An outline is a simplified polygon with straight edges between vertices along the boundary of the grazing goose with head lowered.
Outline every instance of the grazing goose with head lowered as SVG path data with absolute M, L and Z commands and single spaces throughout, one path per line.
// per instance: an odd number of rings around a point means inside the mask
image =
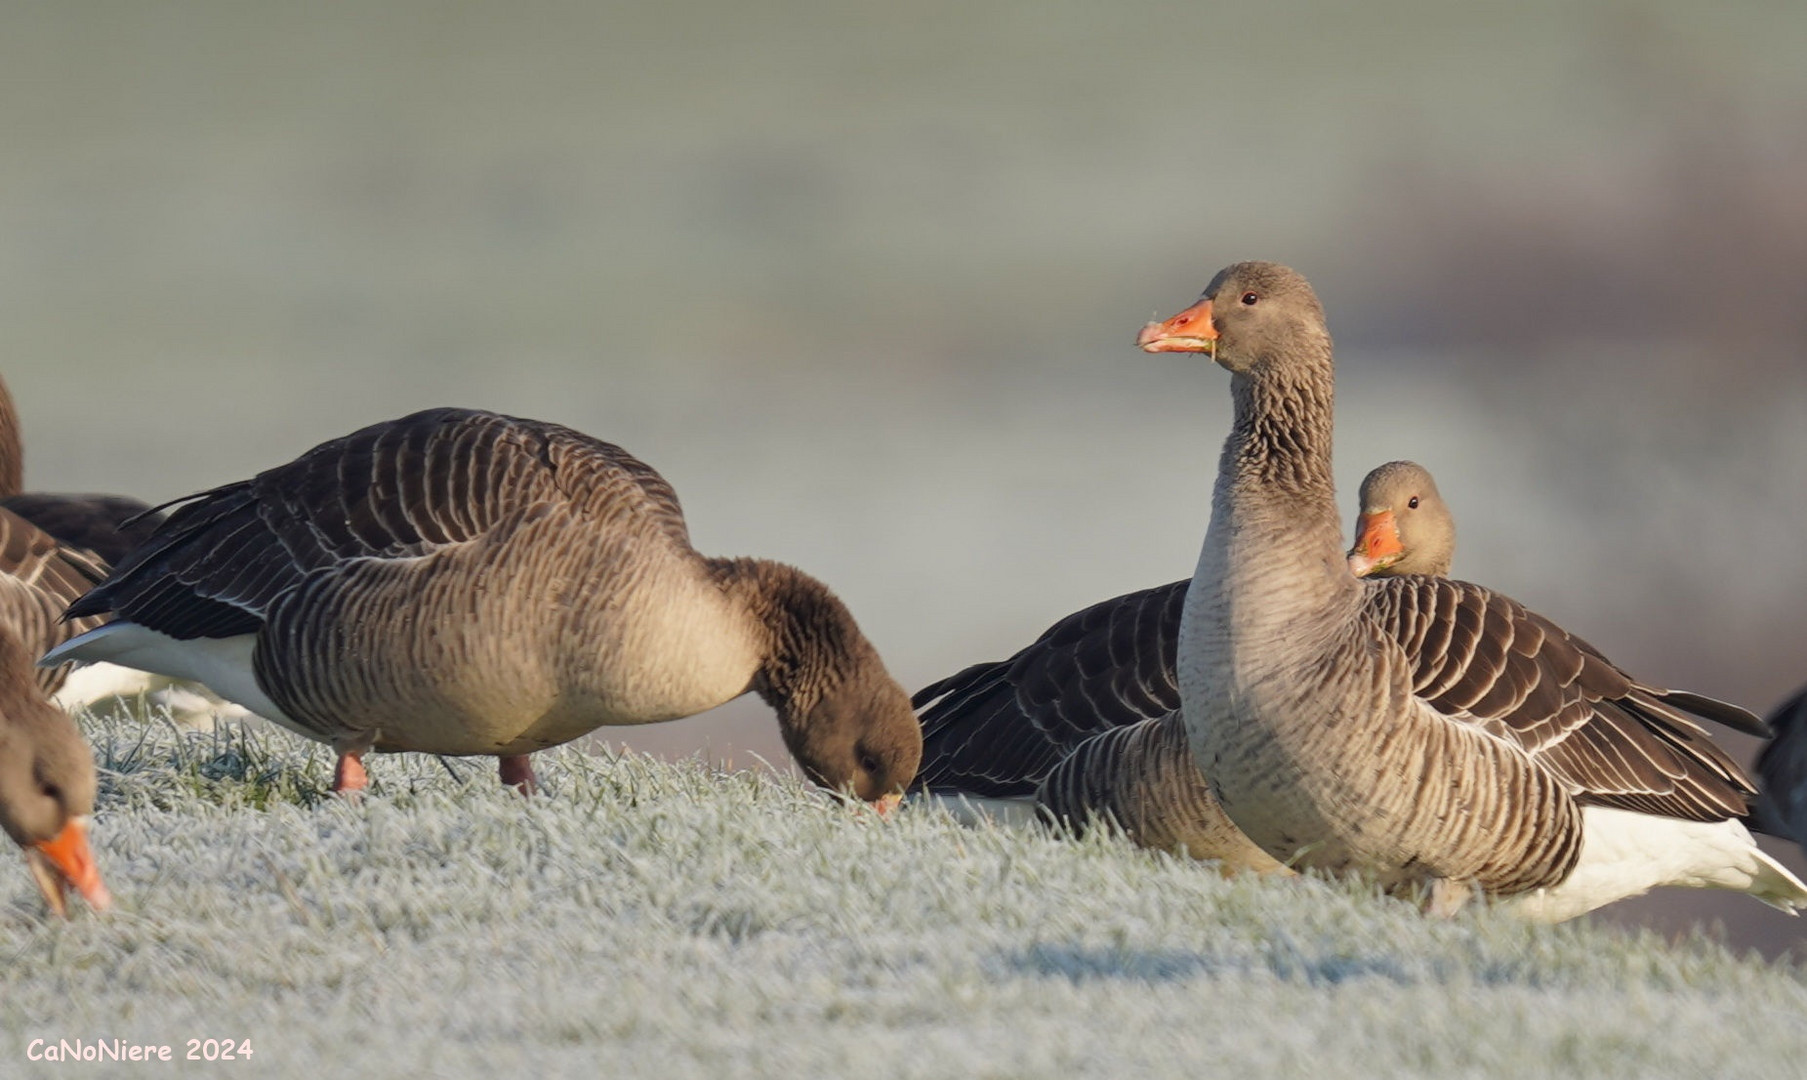
M 775 707 L 787 746 L 814 781 L 873 801 L 894 801 L 918 767 L 921 738 L 908 701 L 842 603 L 822 583 L 788 566 L 764 560 L 703 557 L 692 548 L 676 494 L 658 473 L 620 448 L 558 425 L 461 409 L 434 409 L 378 424 L 321 445 L 290 463 L 191 498 L 100 587 L 70 608 L 73 615 L 117 614 L 116 621 L 67 643 L 46 660 L 97 659 L 198 681 L 253 711 L 336 748 L 336 790 L 358 789 L 367 781 L 360 758 L 369 750 L 498 756 L 503 781 L 528 789 L 535 783 L 527 755 L 603 727 L 687 717 L 753 690 Z
M 1177 658 L 1184 723 L 1192 752 L 1227 815 L 1262 851 L 1296 865 L 1368 875 L 1391 887 L 1429 891 L 1446 908 L 1476 888 L 1535 917 L 1559 919 L 1665 884 L 1738 889 L 1785 910 L 1807 904 L 1807 887 L 1758 849 L 1739 820 L 1754 789 L 1743 772 L 1687 714 L 1760 728 L 1749 714 L 1699 696 L 1647 687 L 1622 672 L 1591 646 L 1500 594 L 1475 585 L 1424 576 L 1358 580 L 1348 573 L 1339 541 L 1331 471 L 1333 376 L 1331 342 L 1317 297 L 1299 274 L 1272 263 L 1237 263 L 1219 273 L 1196 306 L 1140 332 L 1144 350 L 1203 352 L 1231 372 L 1235 419 L 1221 456 L 1210 522 L 1195 576 L 1186 592 Z
M 962 814 L 967 806 L 1008 822 L 1033 817 L 1036 811 L 1079 828 L 1107 818 L 1144 846 L 1220 861 L 1230 869 L 1278 870 L 1281 864 L 1248 841 L 1222 814 L 1188 749 L 1180 716 L 1174 656 L 1187 580 L 1107 600 L 1066 617 L 1009 660 L 975 665 L 916 693 L 924 730 L 924 764 L 915 785 Z M 1454 522 L 1427 470 L 1411 462 L 1390 462 L 1364 478 L 1356 547 L 1348 555 L 1354 573 L 1447 575 L 1454 548 Z
M 34 678 L 31 657 L 14 632 L 0 628 L 0 828 L 24 850 L 31 872 L 53 913 L 66 915 L 65 894 L 73 888 L 99 911 L 111 903 L 87 840 L 87 820 L 93 809 L 97 781 L 90 753 L 71 719 L 48 702 Z

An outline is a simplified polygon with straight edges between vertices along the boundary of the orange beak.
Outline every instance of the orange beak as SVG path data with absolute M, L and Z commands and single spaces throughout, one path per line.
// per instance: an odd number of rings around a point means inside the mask
M 1368 576 L 1395 563 L 1404 553 L 1393 511 L 1364 511 L 1357 523 L 1358 538 L 1347 556 L 1350 569 L 1358 577 Z
M 26 852 L 27 862 L 50 908 L 59 916 L 66 915 L 65 892 L 72 887 L 97 911 L 105 911 L 111 904 L 111 898 L 102 880 L 86 836 L 85 818 L 71 818 L 53 839 L 34 843 Z
M 1162 322 L 1150 322 L 1138 333 L 1137 344 L 1146 353 L 1175 352 L 1200 352 L 1214 356 L 1218 334 L 1212 315 L 1212 300 L 1206 299 Z

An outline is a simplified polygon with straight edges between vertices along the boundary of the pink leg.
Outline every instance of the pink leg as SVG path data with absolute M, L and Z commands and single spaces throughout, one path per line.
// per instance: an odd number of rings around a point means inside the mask
M 538 782 L 531 765 L 529 755 L 501 756 L 498 761 L 500 779 L 504 785 L 514 787 L 524 795 L 532 795 L 538 791 Z
M 332 789 L 336 793 L 347 794 L 359 792 L 366 788 L 369 782 L 368 774 L 361 762 L 362 751 L 347 751 L 340 754 L 337 761 Z

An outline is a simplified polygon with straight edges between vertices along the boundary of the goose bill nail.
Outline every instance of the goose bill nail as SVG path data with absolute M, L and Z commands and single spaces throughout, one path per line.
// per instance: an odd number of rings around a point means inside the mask
M 1205 300 L 1163 321 L 1148 323 L 1138 335 L 1137 344 L 1147 353 L 1176 352 L 1201 352 L 1214 357 L 1218 333 L 1213 322 L 1212 301 Z
M 1350 566 L 1357 576 L 1362 576 L 1389 564 L 1403 554 L 1404 549 L 1398 533 L 1396 521 L 1391 511 L 1362 514 L 1360 533 L 1355 547 L 1349 554 Z
M 65 884 L 80 893 L 94 909 L 104 911 L 110 904 L 110 896 L 104 885 L 87 839 L 85 823 L 79 818 L 70 820 L 54 838 L 34 844 L 27 858 L 32 858 L 34 874 L 53 909 L 62 914 L 61 891 Z M 52 900 L 51 890 L 46 884 L 46 877 L 54 879 L 59 895 Z

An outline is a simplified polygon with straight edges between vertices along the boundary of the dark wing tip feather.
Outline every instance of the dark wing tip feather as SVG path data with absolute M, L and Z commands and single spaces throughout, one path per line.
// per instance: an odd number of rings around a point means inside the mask
M 1744 731 L 1760 730 L 1761 721 L 1735 706 L 1685 691 L 1653 690 L 1638 684 L 1591 645 L 1521 605 L 1480 586 L 1443 579 L 1405 577 L 1374 582 L 1369 591 L 1370 616 L 1404 650 L 1413 670 L 1414 692 L 1447 717 L 1467 716 L 1515 739 L 1534 760 L 1562 779 L 1580 801 L 1693 820 L 1717 820 L 1744 815 L 1754 786 L 1742 769 L 1690 717 L 1690 713 Z
M 925 745 L 917 787 L 955 789 L 970 794 L 1001 797 L 1030 795 L 1061 759 L 1095 734 L 1169 713 L 1178 706 L 1174 648 L 1187 580 L 1106 600 L 1060 619 L 1028 646 L 1007 660 L 977 664 L 918 690 L 912 701 L 921 714 Z
M 1770 723 L 1747 710 L 1728 702 L 1687 691 L 1665 690 L 1641 687 L 1644 692 L 1672 707 L 1712 721 L 1734 730 L 1761 738 L 1773 738 L 1776 733 Z

